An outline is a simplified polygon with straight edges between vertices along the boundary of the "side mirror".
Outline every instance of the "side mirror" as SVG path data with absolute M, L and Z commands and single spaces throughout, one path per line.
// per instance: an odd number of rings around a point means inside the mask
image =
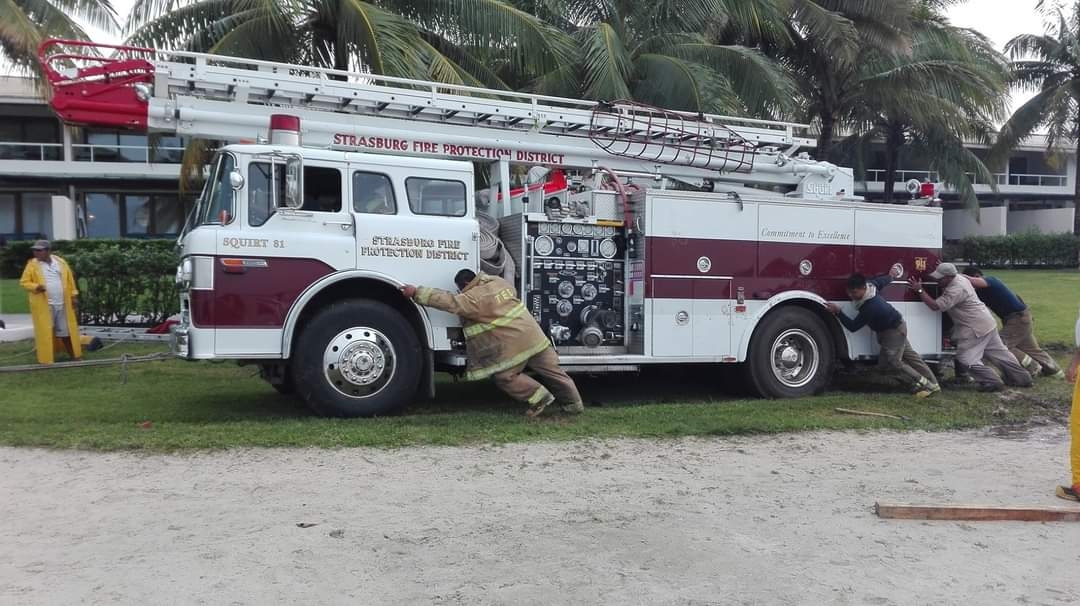
M 229 179 L 229 183 L 233 190 L 238 190 L 242 188 L 244 184 L 244 178 L 240 171 L 235 169 L 230 172 Z
M 299 209 L 304 205 L 302 177 L 303 171 L 302 158 L 293 156 L 286 159 L 285 172 L 285 186 L 284 205 L 291 209 Z

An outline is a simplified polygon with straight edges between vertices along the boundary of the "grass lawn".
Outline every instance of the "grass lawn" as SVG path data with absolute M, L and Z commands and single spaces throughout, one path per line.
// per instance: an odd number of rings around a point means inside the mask
M 0 279 L 0 318 L 5 314 L 20 314 L 29 313 L 28 308 L 28 301 L 26 292 L 23 288 L 19 286 L 17 279 Z
M 118 366 L 0 374 L 0 445 L 165 451 L 246 446 L 391 447 L 418 444 L 467 444 L 586 438 L 704 436 L 828 429 L 884 428 L 937 430 L 1060 421 L 1067 417 L 1071 388 L 1062 381 L 1042 379 L 1034 389 L 988 396 L 969 389 L 951 389 L 927 401 L 916 401 L 891 382 L 870 371 L 839 377 L 832 391 L 822 397 L 774 401 L 727 396 L 718 373 L 692 367 L 593 379 L 579 378 L 579 387 L 590 406 L 581 418 L 550 417 L 531 423 L 522 418 L 523 408 L 507 400 L 489 383 L 468 384 L 445 381 L 440 385 L 438 401 L 414 404 L 406 415 L 379 419 L 337 420 L 314 418 L 292 398 L 281 396 L 255 376 L 255 368 L 241 368 L 231 363 L 192 363 L 172 360 L 130 365 L 125 385 Z M 995 272 L 1027 300 L 1035 311 L 1038 335 L 1044 342 L 1070 343 L 1077 310 L 1075 295 L 1080 289 L 1080 272 Z M 30 343 L 0 344 L 0 365 L 31 363 Z M 87 355 L 88 359 L 162 351 L 160 345 L 124 344 Z M 907 421 L 836 414 L 836 406 L 908 416 Z
M 986 274 L 999 278 L 1017 294 L 1022 297 L 1031 308 L 1035 323 L 1036 337 L 1044 344 L 1072 348 L 1074 344 L 1074 329 L 1080 309 L 1080 271 L 1072 270 L 1009 270 L 1003 271 L 987 270 Z

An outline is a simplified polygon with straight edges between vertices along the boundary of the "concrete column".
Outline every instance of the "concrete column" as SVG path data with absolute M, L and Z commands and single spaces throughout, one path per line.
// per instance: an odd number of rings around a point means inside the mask
M 66 162 L 74 162 L 72 143 L 72 127 L 66 125 L 62 125 L 63 159 Z

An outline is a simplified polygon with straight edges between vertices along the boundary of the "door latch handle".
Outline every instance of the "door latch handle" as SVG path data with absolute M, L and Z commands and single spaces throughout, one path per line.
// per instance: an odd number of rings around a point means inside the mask
M 327 221 L 324 221 L 323 224 L 324 226 L 329 225 L 338 225 L 343 231 L 347 231 L 353 228 L 353 223 L 351 222 Z

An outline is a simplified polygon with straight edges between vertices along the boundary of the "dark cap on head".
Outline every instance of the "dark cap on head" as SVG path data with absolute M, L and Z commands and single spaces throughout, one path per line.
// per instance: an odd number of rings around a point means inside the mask
M 30 249 L 35 250 L 50 250 L 51 248 L 50 242 L 47 240 L 36 240 Z
M 981 270 L 975 265 L 969 265 L 964 268 L 962 273 L 967 276 L 976 277 L 980 277 L 983 275 Z
M 455 275 L 454 279 L 455 285 L 457 285 L 459 289 L 462 289 L 470 283 L 476 278 L 476 274 L 472 270 L 466 269 L 462 269 Z
M 847 289 L 851 290 L 863 288 L 867 286 L 867 281 L 864 275 L 860 273 L 854 273 L 848 278 L 847 285 Z

